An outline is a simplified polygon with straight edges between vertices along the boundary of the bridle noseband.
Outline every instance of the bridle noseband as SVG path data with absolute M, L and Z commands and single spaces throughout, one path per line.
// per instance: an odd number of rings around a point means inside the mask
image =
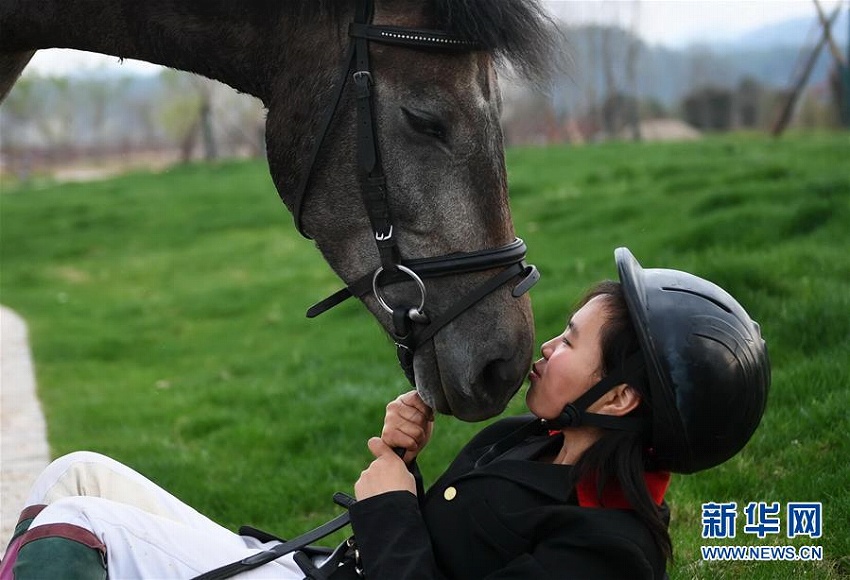
M 434 336 L 436 332 L 485 297 L 516 277 L 522 277 L 511 293 L 518 298 L 538 281 L 539 273 L 535 266 L 525 264 L 526 244 L 518 238 L 503 247 L 417 259 L 402 259 L 398 246 L 386 191 L 386 181 L 380 157 L 373 108 L 373 83 L 369 60 L 369 42 L 426 50 L 459 52 L 480 49 L 476 42 L 439 31 L 372 25 L 373 0 L 358 0 L 355 17 L 349 28 L 350 42 L 334 97 L 325 112 L 319 138 L 314 142 L 306 172 L 302 174 L 294 200 L 293 213 L 298 231 L 307 238 L 302 225 L 302 215 L 306 193 L 315 162 L 338 106 L 349 76 L 354 84 L 357 114 L 357 162 L 361 193 L 382 264 L 375 270 L 311 307 L 306 314 L 311 319 L 352 296 L 363 297 L 373 292 L 381 307 L 393 317 L 393 333 L 399 361 L 409 380 L 413 383 L 413 355 L 416 349 Z M 427 293 L 423 279 L 495 269 L 504 269 L 462 297 L 448 309 L 432 320 L 425 310 Z M 410 280 L 417 285 L 421 296 L 417 303 L 391 306 L 380 290 L 385 286 Z

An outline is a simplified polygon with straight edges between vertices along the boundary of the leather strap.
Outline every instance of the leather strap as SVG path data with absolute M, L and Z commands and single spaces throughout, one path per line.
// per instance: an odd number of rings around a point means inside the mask
M 260 552 L 236 562 L 218 568 L 197 576 L 192 580 L 221 580 L 232 577 L 240 573 L 256 568 L 292 552 L 297 551 L 334 532 L 349 524 L 350 520 L 348 511 L 314 529 L 291 540 L 279 544 L 268 550 Z M 334 501 L 349 507 L 356 501 L 344 494 L 334 494 Z
M 521 263 L 525 257 L 527 248 L 523 240 L 517 237 L 513 242 L 501 248 L 482 250 L 473 252 L 452 254 L 445 256 L 405 260 L 400 263 L 411 269 L 421 278 L 426 279 L 466 273 L 471 273 Z M 372 291 L 372 273 L 368 273 L 349 285 L 310 307 L 305 315 L 309 318 L 313 318 L 336 306 L 352 296 L 362 298 Z M 409 277 L 397 271 L 390 271 L 381 273 L 381 281 L 383 286 L 411 280 Z M 514 290 L 514 297 L 520 296 L 540 278 L 536 269 L 527 271 L 531 278 L 524 279 L 525 284 Z
M 368 38 L 352 36 L 354 49 L 354 69 L 352 76 L 355 88 L 357 120 L 357 161 L 361 195 L 373 233 L 382 266 L 386 272 L 394 272 L 401 260 L 386 192 L 386 179 L 384 175 L 377 138 L 373 106 L 373 84 L 370 65 Z M 365 26 L 365 22 L 371 21 L 373 8 L 371 0 L 367 0 L 355 23 Z
M 349 36 L 379 43 L 418 49 L 432 49 L 442 51 L 460 51 L 465 52 L 480 49 L 480 43 L 441 31 L 423 29 L 403 28 L 357 23 L 352 23 L 349 27 Z
M 326 108 L 319 130 L 319 138 L 314 141 L 304 170 L 299 179 L 292 211 L 297 231 L 306 238 L 310 239 L 310 236 L 305 233 L 303 228 L 302 217 L 306 195 L 313 168 L 339 104 L 346 85 L 345 81 L 348 76 L 355 48 L 351 43 L 341 66 L 340 76 L 342 80 L 335 89 L 330 106 Z
M 492 277 L 458 300 L 453 303 L 451 307 L 429 323 L 421 333 L 417 334 L 414 349 L 431 339 L 441 328 L 465 311 L 510 280 L 524 272 L 528 266 L 523 263 L 517 263 L 505 269 L 497 275 Z

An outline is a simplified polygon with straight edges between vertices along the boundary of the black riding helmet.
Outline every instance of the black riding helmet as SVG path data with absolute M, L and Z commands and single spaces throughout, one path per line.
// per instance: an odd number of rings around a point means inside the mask
M 683 473 L 690 473 L 716 466 L 732 457 L 744 447 L 757 427 L 764 412 L 770 381 L 770 366 L 767 351 L 758 326 L 735 299 L 715 284 L 686 272 L 668 269 L 643 269 L 627 248 L 617 248 L 615 257 L 630 316 L 636 331 L 645 362 L 652 419 L 650 437 L 653 468 Z

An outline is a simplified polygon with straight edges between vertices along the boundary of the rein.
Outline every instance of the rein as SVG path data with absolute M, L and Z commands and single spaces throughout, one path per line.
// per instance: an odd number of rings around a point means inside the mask
M 387 195 L 386 178 L 381 160 L 373 106 L 374 87 L 369 58 L 369 42 L 422 50 L 461 52 L 480 49 L 476 42 L 440 31 L 372 25 L 373 0 L 359 0 L 354 21 L 349 27 L 350 42 L 334 95 L 324 114 L 319 138 L 313 143 L 307 171 L 302 174 L 294 199 L 293 214 L 297 229 L 305 237 L 302 220 L 308 186 L 318 154 L 323 144 L 349 78 L 354 84 L 357 118 L 357 165 L 360 190 L 380 259 L 380 266 L 308 309 L 307 318 L 313 318 L 353 296 L 360 298 L 373 294 L 382 308 L 392 317 L 393 329 L 391 333 L 397 348 L 397 357 L 409 381 L 414 384 L 413 360 L 415 351 L 455 318 L 512 279 L 522 277 L 512 290 L 513 297 L 520 297 L 538 281 L 539 273 L 535 266 L 525 264 L 526 244 L 519 238 L 501 247 L 418 259 L 404 259 L 399 249 Z M 426 310 L 427 294 L 423 279 L 476 272 L 503 267 L 503 271 L 475 288 L 433 319 Z M 419 290 L 419 300 L 413 303 L 389 305 L 382 293 L 383 287 L 401 282 L 413 282 Z

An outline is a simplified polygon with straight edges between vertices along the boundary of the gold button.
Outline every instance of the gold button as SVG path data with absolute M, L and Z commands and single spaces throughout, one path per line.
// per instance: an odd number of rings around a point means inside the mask
M 446 488 L 444 492 L 444 496 L 445 500 L 449 501 L 453 500 L 456 496 L 457 495 L 457 491 L 455 487 L 451 486 L 447 488 Z

